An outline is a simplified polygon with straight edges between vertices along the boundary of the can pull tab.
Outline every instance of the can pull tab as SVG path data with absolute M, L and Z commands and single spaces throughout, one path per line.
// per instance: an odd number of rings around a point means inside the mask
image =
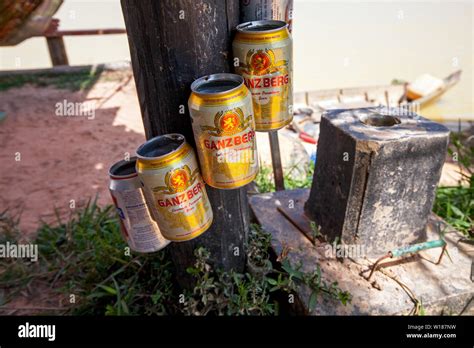
M 240 30 L 241 29 L 244 29 L 252 26 L 253 24 L 253 22 L 249 22 L 244 24 L 239 25 Z

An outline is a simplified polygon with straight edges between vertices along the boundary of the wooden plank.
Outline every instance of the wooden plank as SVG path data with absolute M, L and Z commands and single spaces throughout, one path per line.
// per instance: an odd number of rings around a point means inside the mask
M 285 205 L 277 207 L 278 212 L 280 212 L 287 219 L 302 233 L 313 243 L 315 243 L 315 237 L 313 233 L 312 221 L 304 214 L 301 214 L 301 211 L 303 211 L 303 207 L 296 207 L 293 205 Z M 305 204 L 299 201 L 293 204 Z
M 314 245 L 279 210 L 283 208 L 287 211 L 294 208 L 293 216 L 304 215 L 303 208 L 309 194 L 309 189 L 300 189 L 254 195 L 249 200 L 254 216 L 264 230 L 272 235 L 272 247 L 276 255 L 286 258 L 294 265 L 301 263 L 303 272 L 312 272 L 319 265 L 322 277 L 328 283 L 337 282 L 340 289 L 349 291 L 352 295 L 352 302 L 344 307 L 338 300 L 318 295 L 316 307 L 311 311 L 308 306 L 311 292 L 307 285 L 298 285 L 297 296 L 299 300 L 291 306 L 297 314 L 326 315 L 407 315 L 414 307 L 414 303 L 407 293 L 390 275 L 396 278 L 408 287 L 418 300 L 422 300 L 426 313 L 430 315 L 439 315 L 448 313 L 459 314 L 464 308 L 464 314 L 474 315 L 474 304 L 467 305 L 474 294 L 474 289 L 470 277 L 472 258 L 474 247 L 470 244 L 459 242 L 464 238 L 462 234 L 454 230 L 441 219 L 432 214 L 426 227 L 428 240 L 436 240 L 440 238 L 439 231 L 444 231 L 444 237 L 448 245 L 448 251 L 451 258 L 445 257 L 440 264 L 436 266 L 436 261 L 439 257 L 439 249 L 427 250 L 413 256 L 391 259 L 381 265 L 381 270 L 374 273 L 370 282 L 366 279 L 376 258 L 365 257 L 355 258 L 343 257 L 338 260 L 330 251 L 334 250 L 330 244 L 318 240 Z M 306 308 L 301 313 L 301 303 Z
M 126 34 L 126 29 L 114 28 L 106 28 L 104 29 L 95 29 L 73 30 L 59 30 L 52 32 L 43 34 L 46 37 L 51 37 L 72 36 L 96 35 L 109 35 L 122 34 Z M 44 36 L 40 34 L 36 36 Z

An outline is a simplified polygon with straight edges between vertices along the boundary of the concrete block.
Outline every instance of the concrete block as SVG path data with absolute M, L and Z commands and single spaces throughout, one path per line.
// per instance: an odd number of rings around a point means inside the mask
M 402 109 L 394 108 L 370 108 L 368 109 L 342 110 L 329 111 L 323 115 L 317 152 L 317 161 L 310 196 L 305 206 L 306 214 L 321 226 L 321 232 L 332 241 L 338 237 L 345 244 L 364 244 L 375 256 L 388 250 L 426 240 L 425 228 L 434 200 L 436 186 L 439 180 L 446 154 L 449 132 L 444 126 Z

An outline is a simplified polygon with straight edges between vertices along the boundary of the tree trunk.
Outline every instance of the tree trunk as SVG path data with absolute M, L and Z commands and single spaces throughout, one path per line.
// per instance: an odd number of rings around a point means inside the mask
M 239 22 L 239 0 L 162 0 L 158 1 L 146 0 L 122 0 L 122 5 L 130 48 L 132 63 L 143 120 L 147 138 L 162 134 L 177 132 L 183 134 L 191 145 L 195 146 L 187 104 L 190 93 L 190 84 L 198 77 L 212 73 L 231 72 L 232 55 L 231 48 L 233 29 Z M 206 186 L 213 210 L 214 222 L 210 229 L 199 237 L 191 241 L 174 243 L 170 246 L 173 260 L 177 270 L 177 281 L 184 286 L 190 286 L 191 280 L 186 273 L 186 268 L 194 264 L 193 252 L 196 247 L 202 246 L 209 250 L 213 266 L 227 270 L 242 271 L 245 265 L 245 245 L 249 224 L 248 202 L 245 188 L 232 190 L 219 190 Z

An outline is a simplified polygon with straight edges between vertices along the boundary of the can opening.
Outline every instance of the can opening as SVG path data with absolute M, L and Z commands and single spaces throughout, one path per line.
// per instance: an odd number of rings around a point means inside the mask
M 396 117 L 388 115 L 376 114 L 372 114 L 368 115 L 365 115 L 360 117 L 361 122 L 369 126 L 380 127 L 390 127 L 401 123 L 400 119 Z
M 245 31 L 257 32 L 264 31 L 272 30 L 276 29 L 281 28 L 281 26 L 274 24 L 261 24 L 263 25 L 258 25 L 245 29 Z
M 196 88 L 196 92 L 199 93 L 204 93 L 208 94 L 217 93 L 228 91 L 233 89 L 237 87 L 239 87 L 239 83 L 235 81 L 225 80 L 216 80 L 212 81 L 209 81 L 204 83 Z
M 137 173 L 135 168 L 136 164 L 136 157 L 134 157 L 127 161 L 123 160 L 116 163 L 110 168 L 109 174 L 112 176 L 126 176 Z
M 220 73 L 204 76 L 194 81 L 191 86 L 191 90 L 195 93 L 202 94 L 212 94 L 225 93 L 231 91 L 240 87 L 244 82 L 243 78 L 239 75 L 228 73 Z
M 238 31 L 249 32 L 262 32 L 273 31 L 281 29 L 287 26 L 287 23 L 282 21 L 274 20 L 261 20 L 259 21 L 254 21 L 241 24 L 236 27 Z
M 158 136 L 149 140 L 138 148 L 137 153 L 140 157 L 150 158 L 159 157 L 167 154 L 174 151 L 180 147 L 185 141 L 184 135 L 179 134 L 168 134 L 166 135 Z

